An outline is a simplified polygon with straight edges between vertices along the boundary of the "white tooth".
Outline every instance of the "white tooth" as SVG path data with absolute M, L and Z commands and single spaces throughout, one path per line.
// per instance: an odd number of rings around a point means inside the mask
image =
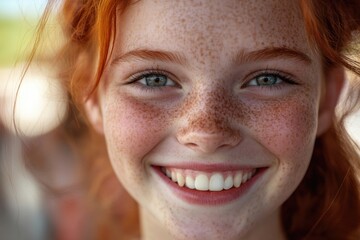
M 173 182 L 177 182 L 177 177 L 175 172 L 171 172 L 171 178 Z
M 203 174 L 198 174 L 200 175 L 196 176 L 195 183 L 195 189 L 202 191 L 206 191 L 209 190 L 209 181 L 207 176 Z
M 189 176 L 186 176 L 185 183 L 186 187 L 188 187 L 190 189 L 194 189 L 195 187 L 195 183 L 193 178 Z
M 209 190 L 212 191 L 219 191 L 223 190 L 224 186 L 224 179 L 222 175 L 218 173 L 211 175 L 211 177 L 209 183 Z
M 224 185 L 224 189 L 228 190 L 229 189 L 233 187 L 233 178 L 230 174 L 225 180 Z
M 243 183 L 247 182 L 247 181 L 249 178 L 249 173 L 245 173 L 244 175 L 243 173 L 242 182 Z
M 234 178 L 234 185 L 236 188 L 240 187 L 242 180 L 243 176 L 244 175 L 240 172 L 236 174 Z
M 185 183 L 185 179 L 183 175 L 181 173 L 177 173 L 177 181 L 179 186 L 182 187 L 183 187 Z
M 166 169 L 166 175 L 170 178 L 171 178 L 171 174 L 170 170 Z

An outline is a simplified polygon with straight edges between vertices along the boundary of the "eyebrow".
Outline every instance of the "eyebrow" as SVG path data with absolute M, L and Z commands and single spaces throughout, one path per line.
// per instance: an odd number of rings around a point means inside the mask
M 166 62 L 173 62 L 182 65 L 187 65 L 188 63 L 185 58 L 184 56 L 179 53 L 175 52 L 163 51 L 155 50 L 141 49 L 138 49 L 131 51 L 124 54 L 118 57 L 114 58 L 114 60 L 110 63 L 112 64 L 116 64 L 122 62 L 126 62 L 132 59 L 143 60 L 147 60 L 152 61 L 156 60 Z
M 234 62 L 239 63 L 249 62 L 253 62 L 261 60 L 273 59 L 278 58 L 291 58 L 297 60 L 298 60 L 307 64 L 311 64 L 312 61 L 310 57 L 301 51 L 285 47 L 267 47 L 269 48 L 264 48 L 259 50 L 248 52 L 242 51 L 235 56 Z
M 240 64 L 248 62 L 255 62 L 255 61 L 272 59 L 281 58 L 292 58 L 310 65 L 312 61 L 310 57 L 301 51 L 285 47 L 269 47 L 249 52 L 241 51 L 235 56 L 234 61 L 236 64 Z M 118 57 L 115 57 L 111 63 L 111 65 L 132 60 L 133 59 L 137 60 L 154 61 L 171 62 L 176 63 L 182 65 L 188 65 L 188 62 L 185 57 L 181 54 L 177 52 L 172 52 L 159 50 L 141 49 L 137 49 L 128 52 Z

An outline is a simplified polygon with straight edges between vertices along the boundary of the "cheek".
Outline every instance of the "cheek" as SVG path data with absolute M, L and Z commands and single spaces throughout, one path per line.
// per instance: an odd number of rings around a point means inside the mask
M 298 185 L 302 179 L 309 165 L 316 136 L 317 122 L 317 110 L 316 101 L 312 101 L 304 99 L 300 100 L 293 99 L 282 102 L 267 104 L 255 107 L 251 115 L 251 120 L 248 126 L 251 133 L 258 143 L 262 145 L 275 159 L 277 163 L 272 180 L 268 183 L 268 187 L 260 197 L 268 202 L 277 203 L 281 204 L 284 199 L 288 198 Z
M 268 150 L 276 159 L 278 165 L 275 179 L 278 179 L 271 183 L 270 191 L 267 193 L 271 201 L 277 197 L 273 195 L 274 189 L 278 189 L 278 192 L 282 192 L 286 196 L 290 194 L 294 188 L 298 185 L 306 171 L 312 155 L 314 143 L 316 137 L 317 121 L 317 110 L 316 101 L 312 101 L 304 99 L 301 101 L 296 99 L 265 106 L 258 110 L 256 116 L 253 116 L 254 121 L 250 127 L 258 142 Z
M 250 127 L 257 136 L 257 139 L 274 153 L 282 155 L 286 155 L 295 153 L 299 154 L 308 147 L 313 144 L 316 135 L 317 117 L 317 108 L 315 102 L 309 101 L 309 103 L 297 100 L 292 100 L 263 106 L 254 111 L 256 113 L 250 118 L 253 120 Z
M 169 122 L 168 118 L 164 111 L 149 104 L 131 99 L 124 96 L 113 101 L 105 106 L 103 113 L 104 123 L 104 130 L 109 152 L 110 155 L 117 154 L 110 158 L 117 159 L 120 157 L 124 159 L 142 159 L 147 152 L 149 152 L 164 134 L 168 128 Z

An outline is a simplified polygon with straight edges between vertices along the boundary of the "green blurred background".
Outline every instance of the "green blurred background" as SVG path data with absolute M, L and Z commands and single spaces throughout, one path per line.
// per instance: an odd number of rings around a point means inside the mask
M 36 24 L 46 4 L 46 0 L 0 0 L 0 68 L 6 68 L 14 66 L 15 62 L 20 62 L 25 59 L 31 48 L 31 44 L 34 34 Z
M 16 19 L 0 18 L 0 54 L 0 67 L 4 67 L 11 66 L 16 60 L 23 61 L 28 52 L 29 45 L 31 41 L 33 33 L 34 26 L 35 20 L 32 20 L 32 24 L 28 22 L 23 19 Z

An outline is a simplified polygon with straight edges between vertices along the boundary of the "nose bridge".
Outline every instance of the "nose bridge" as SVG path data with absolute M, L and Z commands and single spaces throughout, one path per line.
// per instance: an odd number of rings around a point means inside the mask
M 229 120 L 227 117 L 228 114 L 226 112 L 227 110 L 222 101 L 221 101 L 213 96 L 204 96 L 205 100 L 198 100 L 202 102 L 196 103 L 196 107 L 194 107 L 187 117 L 187 120 L 190 127 L 197 131 L 203 131 L 210 134 L 214 134 L 222 131 L 220 130 L 225 130 L 226 124 Z
M 182 111 L 184 114 L 183 118 L 185 118 L 189 128 L 190 127 L 208 132 L 215 132 L 219 129 L 223 129 L 225 126 L 227 121 L 229 120 L 227 111 L 231 110 L 230 109 L 229 102 L 230 102 L 229 97 L 230 98 L 229 94 L 222 88 L 218 87 L 214 89 L 202 89 L 196 90 L 191 94 L 188 97 L 184 106 L 184 111 Z
M 225 89 L 217 88 L 214 90 L 205 89 L 189 95 L 183 110 L 183 114 L 182 119 L 184 120 L 182 125 L 178 132 L 178 139 L 180 143 L 197 150 L 204 152 L 212 152 L 221 147 L 238 145 L 240 139 L 240 135 L 233 123 L 232 115 L 233 107 L 232 98 L 231 94 L 226 92 Z

